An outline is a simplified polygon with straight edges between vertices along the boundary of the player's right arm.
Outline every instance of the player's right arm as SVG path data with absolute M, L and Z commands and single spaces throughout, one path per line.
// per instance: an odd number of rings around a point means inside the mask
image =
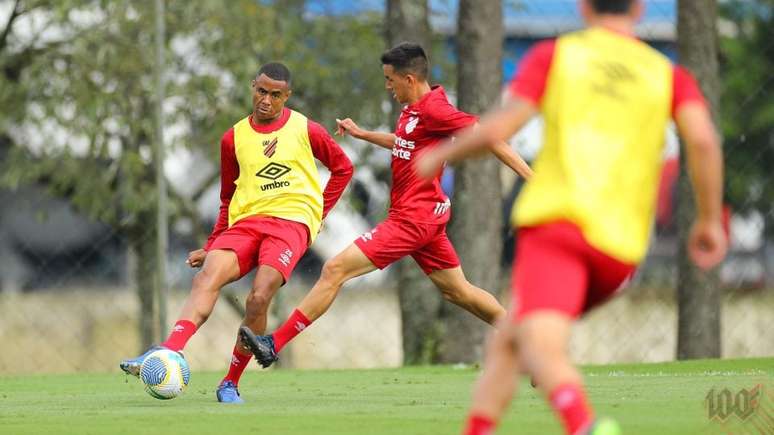
M 361 129 L 354 121 L 349 118 L 343 119 L 345 120 L 336 119 L 337 125 L 336 134 L 340 136 L 347 134 L 349 134 L 353 137 L 370 142 L 383 148 L 392 149 L 395 141 L 395 135 L 391 133 L 372 131 Z
M 221 203 L 219 209 L 219 214 L 212 231 L 204 247 L 201 249 L 190 252 L 186 263 L 193 267 L 199 267 L 203 264 L 206 253 L 216 238 L 224 231 L 228 228 L 228 211 L 230 203 L 236 188 L 235 182 L 239 175 L 239 167 L 235 152 L 234 141 L 234 132 L 232 128 L 225 132 L 221 139 L 221 188 L 220 195 Z
M 695 265 L 703 269 L 709 269 L 720 263 L 725 256 L 727 249 L 727 239 L 722 222 L 723 160 L 720 141 L 709 110 L 691 76 L 679 67 L 675 69 L 675 102 L 673 110 L 673 117 L 685 146 L 687 170 L 693 187 L 696 206 L 696 216 L 689 235 L 688 244 L 688 253 Z

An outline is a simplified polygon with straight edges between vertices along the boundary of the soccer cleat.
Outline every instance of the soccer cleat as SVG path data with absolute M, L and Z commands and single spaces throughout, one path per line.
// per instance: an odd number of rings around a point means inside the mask
M 147 356 L 151 353 L 155 351 L 164 348 L 159 345 L 154 345 L 149 348 L 146 352 L 139 356 L 131 359 L 126 359 L 120 362 L 119 367 L 127 374 L 132 375 L 138 378 L 140 373 L 140 368 L 143 362 Z
M 257 361 L 263 368 L 267 368 L 273 364 L 273 363 L 279 359 L 275 350 L 274 340 L 271 335 L 266 336 L 256 335 L 246 326 L 242 326 L 239 330 L 239 333 L 242 344 L 251 350 Z
M 236 404 L 240 404 L 244 403 L 240 396 L 237 386 L 230 380 L 226 380 L 221 383 L 218 387 L 216 391 L 216 395 L 218 402 L 223 403 Z
M 622 432 L 619 424 L 615 420 L 608 418 L 603 417 L 595 420 L 584 434 L 589 435 L 621 435 Z
M 146 352 L 139 356 L 131 359 L 127 359 L 120 362 L 119 367 L 127 374 L 139 377 L 140 373 L 140 368 L 143 362 L 148 355 L 157 350 L 164 349 L 166 347 L 159 345 L 154 345 L 149 348 Z M 184 357 L 183 352 L 181 351 L 176 352 Z

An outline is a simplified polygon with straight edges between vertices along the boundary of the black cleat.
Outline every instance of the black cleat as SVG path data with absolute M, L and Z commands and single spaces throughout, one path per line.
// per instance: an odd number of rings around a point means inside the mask
M 271 335 L 261 336 L 263 335 L 255 335 L 246 325 L 239 328 L 239 334 L 242 344 L 251 350 L 257 361 L 263 368 L 267 368 L 279 359 L 275 349 L 274 340 Z

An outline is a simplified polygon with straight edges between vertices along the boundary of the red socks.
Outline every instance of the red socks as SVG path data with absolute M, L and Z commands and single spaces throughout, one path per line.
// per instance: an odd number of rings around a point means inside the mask
M 188 341 L 193 335 L 197 329 L 196 325 L 192 322 L 188 320 L 178 320 L 171 332 L 166 341 L 161 344 L 163 346 L 174 351 L 179 351 L 183 349 Z
M 587 402 L 585 393 L 580 385 L 570 384 L 564 384 L 554 389 L 550 394 L 549 399 L 552 406 L 559 415 L 564 425 L 567 434 L 574 434 L 579 433 L 579 430 L 587 427 L 593 418 L 593 413 Z
M 222 381 L 221 384 L 226 381 L 232 381 L 236 387 L 242 374 L 250 361 L 252 357 L 252 353 L 243 354 L 241 351 L 241 346 L 236 345 L 233 350 L 231 361 L 228 373 Z
M 282 348 L 297 335 L 312 323 L 302 312 L 297 309 L 296 308 L 289 317 L 272 335 L 275 346 L 275 350 L 278 354 Z
M 495 423 L 491 418 L 480 415 L 472 414 L 468 418 L 463 434 L 464 435 L 494 435 Z
M 556 411 L 559 415 L 563 423 L 567 434 L 578 434 L 589 426 L 593 418 L 593 413 L 586 400 L 585 393 L 580 385 L 570 384 L 564 384 L 552 391 L 549 397 L 550 404 Z M 471 414 L 466 423 L 463 435 L 490 435 L 494 434 L 495 424 L 494 420 L 480 414 Z

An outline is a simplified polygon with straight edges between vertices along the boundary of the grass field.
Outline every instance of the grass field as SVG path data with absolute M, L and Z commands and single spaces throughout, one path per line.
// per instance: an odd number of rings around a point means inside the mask
M 52 434 L 279 434 L 284 435 L 353 434 L 458 434 L 469 403 L 471 385 L 478 373 L 474 368 L 433 367 L 413 367 L 403 369 L 314 371 L 292 370 L 252 371 L 245 374 L 240 387 L 246 404 L 237 407 L 215 403 L 214 387 L 222 374 L 194 372 L 186 395 L 171 401 L 158 401 L 145 394 L 138 380 L 117 373 L 46 376 L 0 376 L 0 434 Z M 774 395 L 774 359 L 748 359 L 744 360 L 714 360 L 659 364 L 596 366 L 584 367 L 589 394 L 598 412 L 618 419 L 627 434 L 677 434 L 728 433 L 728 427 L 736 428 L 732 433 L 774 433 L 774 425 L 759 427 L 760 423 L 728 421 L 726 429 L 708 420 L 704 402 L 710 389 L 727 387 L 734 392 L 760 384 L 769 385 L 768 393 Z M 500 426 L 498 434 L 559 434 L 561 428 L 537 392 L 523 384 L 520 397 Z

